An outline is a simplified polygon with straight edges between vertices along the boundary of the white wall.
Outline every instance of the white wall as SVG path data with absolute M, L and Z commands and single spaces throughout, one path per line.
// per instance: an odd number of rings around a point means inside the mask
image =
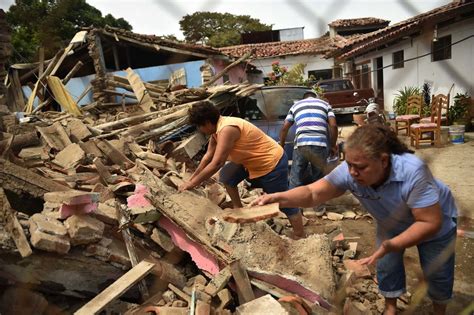
M 275 61 L 279 61 L 280 65 L 286 67 L 290 69 L 296 64 L 301 63 L 306 65 L 304 72 L 304 78 L 308 78 L 308 71 L 328 69 L 332 69 L 334 63 L 333 59 L 325 59 L 320 55 L 298 55 L 294 56 L 287 56 L 275 57 L 260 59 L 253 60 L 252 62 L 257 68 L 263 72 L 261 78 L 260 76 L 260 81 L 253 81 L 259 83 L 263 83 L 263 77 L 266 77 L 272 70 L 271 64 Z
M 433 87 L 431 93 L 436 94 L 440 93 L 447 94 L 454 82 L 454 87 L 451 93 L 451 102 L 455 94 L 467 92 L 472 96 L 474 92 L 474 36 L 464 41 L 452 46 L 451 59 L 431 62 L 431 54 L 411 61 L 406 61 L 403 68 L 395 69 L 389 67 L 384 69 L 384 107 L 387 111 L 391 111 L 394 97 L 398 90 L 410 86 L 422 87 L 425 82 L 433 82 Z M 412 39 L 407 39 L 395 45 L 379 51 L 363 55 L 356 58 L 356 63 L 370 58 L 372 67 L 376 58 L 382 56 L 384 67 L 392 64 L 392 53 L 404 49 L 404 60 L 430 53 L 433 36 L 433 27 L 422 31 L 421 35 Z M 474 17 L 439 29 L 438 30 L 438 38 L 450 34 L 452 44 L 467 37 L 474 35 Z M 375 85 L 375 72 L 372 75 L 372 84 Z M 371 70 L 376 71 L 374 66 Z

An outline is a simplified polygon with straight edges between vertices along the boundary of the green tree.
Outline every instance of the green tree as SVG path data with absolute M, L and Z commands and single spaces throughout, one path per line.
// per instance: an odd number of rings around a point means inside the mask
M 258 20 L 247 15 L 233 15 L 229 13 L 205 12 L 196 12 L 190 15 L 185 15 L 179 22 L 180 28 L 184 35 L 186 42 L 201 43 L 215 47 L 222 47 L 240 44 L 240 34 L 258 31 L 272 30 L 272 25 L 267 25 L 262 23 Z
M 83 0 L 16 0 L 6 13 L 7 20 L 12 29 L 12 43 L 14 48 L 17 53 L 12 56 L 11 63 L 36 61 L 38 57 L 37 52 L 40 46 L 45 47 L 45 58 L 51 58 L 60 48 L 64 47 L 81 28 L 90 26 L 101 27 L 107 25 L 128 30 L 132 30 L 131 25 L 127 21 L 122 18 L 115 19 L 110 13 L 103 17 L 100 11 Z

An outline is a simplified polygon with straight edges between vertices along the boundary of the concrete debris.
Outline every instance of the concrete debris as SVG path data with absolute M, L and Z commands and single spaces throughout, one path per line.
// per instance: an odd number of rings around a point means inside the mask
M 289 229 L 289 220 L 280 212 L 277 204 L 228 210 L 231 203 L 224 187 L 213 178 L 200 187 L 179 194 L 176 189 L 193 171 L 208 141 L 200 132 L 178 141 L 187 122 L 188 108 L 204 100 L 210 100 L 220 109 L 233 107 L 240 98 L 253 94 L 261 86 L 247 83 L 172 90 L 158 83 L 145 83 L 130 67 L 124 77 L 106 73 L 101 54 L 101 40 L 93 40 L 88 47 L 97 76 L 91 84 L 94 102 L 79 109 L 68 100 L 61 102 L 65 112 L 43 111 L 55 102 L 44 90 L 36 87 L 21 124 L 13 112 L 2 111 L 0 129 L 0 183 L 3 189 L 25 203 L 24 207 L 0 207 L 0 249 L 8 252 L 0 261 L 9 277 L 5 283 L 19 283 L 43 292 L 83 299 L 75 308 L 81 314 L 120 308 L 127 314 L 150 312 L 164 314 L 228 314 L 289 314 L 288 309 L 304 314 L 329 312 L 338 281 L 348 286 L 372 275 L 353 266 L 357 254 L 357 244 L 336 236 L 328 223 L 323 233 L 295 241 L 285 236 Z M 364 217 L 351 209 L 358 203 L 346 195 L 322 218 L 334 221 Z M 36 86 L 43 86 L 75 47 L 72 43 L 49 62 Z M 346 302 L 348 308 L 364 310 L 364 300 L 377 303 L 378 293 L 351 288 L 347 296 L 360 301 Z M 263 192 L 244 183 L 238 186 L 243 204 L 248 205 Z M 38 292 L 26 293 L 35 302 L 37 314 L 48 307 L 48 303 Z M 29 313 L 27 305 L 12 305 L 20 313 Z M 54 80 L 61 89 L 66 89 L 66 78 Z M 0 298 L 8 304 L 12 286 Z M 309 214 L 304 225 L 320 219 Z M 33 110 L 34 97 L 40 98 L 40 106 Z M 123 39 L 122 34 L 115 33 L 113 42 Z M 115 46 L 109 46 L 112 55 L 116 55 Z M 126 303 L 119 298 L 139 304 Z M 6 277 L 1 271 L 0 280 Z
M 245 304 L 239 306 L 236 310 L 236 315 L 245 315 L 262 314 L 285 315 L 289 315 L 289 312 L 285 310 L 281 304 L 268 294 L 264 296 L 252 301 Z

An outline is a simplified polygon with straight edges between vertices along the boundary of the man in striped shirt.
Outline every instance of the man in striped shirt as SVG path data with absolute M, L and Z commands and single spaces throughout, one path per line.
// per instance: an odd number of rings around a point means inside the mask
M 296 128 L 292 164 L 290 174 L 290 189 L 311 183 L 316 181 L 323 177 L 329 154 L 333 155 L 337 152 L 336 143 L 338 132 L 335 116 L 329 103 L 320 99 L 316 98 L 316 94 L 312 92 L 308 92 L 304 94 L 303 99 L 295 103 L 290 109 L 280 133 L 280 145 L 284 147 L 286 138 L 291 125 L 296 124 Z

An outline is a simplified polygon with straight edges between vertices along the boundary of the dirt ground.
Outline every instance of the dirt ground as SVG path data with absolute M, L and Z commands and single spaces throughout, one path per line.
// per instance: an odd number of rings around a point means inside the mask
M 473 233 L 474 227 L 474 132 L 465 134 L 466 143 L 457 145 L 449 144 L 439 148 L 427 146 L 416 150 L 416 154 L 426 161 L 434 175 L 450 187 L 455 197 L 460 214 L 458 225 L 458 229 Z M 456 246 L 456 258 L 454 292 L 454 297 L 448 308 L 447 314 L 474 314 L 474 266 L 473 262 L 474 240 L 472 236 L 458 236 Z M 358 246 L 356 259 L 368 256 L 374 251 L 375 225 L 372 219 L 364 218 L 355 220 L 347 219 L 338 222 L 317 218 L 312 218 L 305 227 L 306 233 L 327 233 L 328 227 L 335 225 L 339 226 L 345 237 L 358 242 Z M 411 248 L 406 251 L 405 258 L 405 265 L 407 273 L 407 285 L 409 293 L 413 293 L 419 284 L 419 279 L 421 272 L 416 248 Z M 421 314 L 431 314 L 430 300 L 425 297 L 414 313 Z M 349 135 L 353 127 L 343 127 L 342 137 Z M 470 311 L 466 311 L 470 304 Z M 353 210 L 348 205 L 348 210 Z M 407 141 L 406 137 L 400 137 Z

